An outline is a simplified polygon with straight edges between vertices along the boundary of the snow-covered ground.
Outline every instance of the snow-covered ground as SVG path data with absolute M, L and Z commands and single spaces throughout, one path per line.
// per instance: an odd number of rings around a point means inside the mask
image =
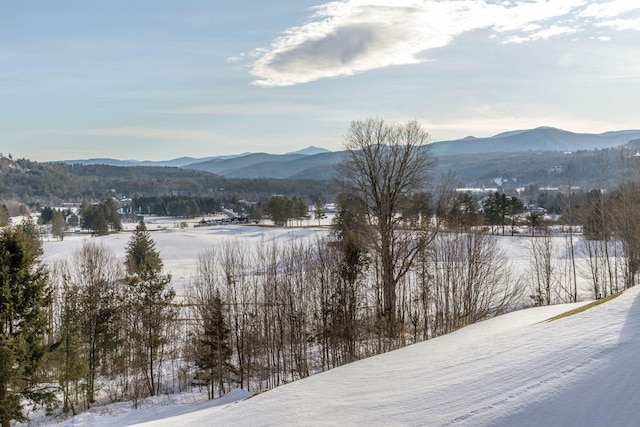
M 278 426 L 322 425 L 509 426 L 632 426 L 640 424 L 640 369 L 637 364 L 640 347 L 640 288 L 633 288 L 614 300 L 575 315 L 551 322 L 543 321 L 572 308 L 577 304 L 551 306 L 518 311 L 470 326 L 451 334 L 385 354 L 340 367 L 249 398 L 246 393 L 236 390 L 219 400 L 189 404 L 159 402 L 154 406 L 117 415 L 112 414 L 86 413 L 65 423 L 69 426 L 121 426 L 142 423 L 147 426 Z
M 266 244 L 291 240 L 313 238 L 317 235 L 324 235 L 328 233 L 328 228 L 314 227 L 313 220 L 308 228 L 276 228 L 246 225 L 218 225 L 203 227 L 192 227 L 198 221 L 191 221 L 186 228 L 180 228 L 179 221 L 169 219 L 152 217 L 145 220 L 147 228 L 163 260 L 165 272 L 172 274 L 172 285 L 179 295 L 196 274 L 198 256 L 206 249 L 212 247 L 219 247 L 228 242 L 254 247 L 261 242 Z M 44 255 L 43 260 L 52 265 L 56 260 L 67 259 L 87 241 L 95 241 L 109 249 L 119 258 L 124 259 L 127 245 L 132 235 L 129 231 L 133 230 L 137 224 L 124 224 L 124 232 L 101 237 L 92 237 L 85 233 L 68 233 L 62 242 L 51 240 L 43 242 Z
M 289 384 L 236 403 L 205 408 L 193 407 L 193 412 L 144 424 L 149 426 L 262 425 L 411 425 L 442 426 L 456 425 L 473 426 L 631 426 L 640 424 L 640 370 L 637 363 L 640 347 L 640 287 L 628 291 L 618 298 L 582 313 L 552 322 L 540 322 L 573 306 L 569 305 L 529 309 L 512 313 L 473 325 L 446 336 L 351 364 Z
M 552 322 L 543 321 L 576 305 L 560 305 L 517 311 L 467 327 L 449 335 L 340 367 L 249 398 L 246 392 L 235 390 L 220 400 L 189 403 L 189 396 L 159 396 L 144 402 L 141 409 L 133 410 L 125 402 L 105 408 L 97 407 L 62 424 L 70 426 L 121 426 L 142 423 L 155 426 L 308 425 L 548 426 L 552 425 L 609 426 L 640 425 L 640 369 L 637 365 L 640 346 L 640 289 L 633 288 L 614 300 L 576 315 Z M 198 256 L 203 249 L 234 239 L 251 244 L 284 240 L 327 233 L 326 229 L 283 229 L 233 225 L 180 229 L 169 223 L 149 221 L 147 225 L 178 291 L 193 278 Z M 123 258 L 130 232 L 98 238 L 78 235 L 67 236 L 63 242 L 44 242 L 45 261 L 66 258 L 87 239 L 96 239 Z M 512 260 L 523 263 L 527 260 L 527 239 L 500 238 L 501 244 Z

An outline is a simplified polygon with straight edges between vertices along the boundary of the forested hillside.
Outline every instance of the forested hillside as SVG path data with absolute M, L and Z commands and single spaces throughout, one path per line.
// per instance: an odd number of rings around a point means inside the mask
M 288 194 L 301 196 L 313 200 L 317 198 L 329 199 L 333 196 L 331 187 L 325 182 L 315 180 L 229 179 L 211 173 L 171 167 L 151 167 L 147 166 L 125 167 L 101 165 L 72 165 L 41 163 L 24 159 L 15 160 L 9 157 L 1 157 L 0 162 L 0 199 L 13 205 L 22 204 L 36 208 L 64 202 L 79 202 L 83 200 L 99 200 L 108 194 L 121 197 L 180 195 L 215 196 L 221 203 L 232 202 L 239 199 L 258 200 L 277 194 Z
M 479 153 L 472 155 L 464 154 L 439 156 L 436 170 L 441 174 L 453 173 L 460 186 L 475 187 L 492 187 L 501 186 L 507 188 L 523 187 L 531 185 L 560 187 L 569 185 L 587 190 L 609 188 L 627 179 L 622 171 L 638 159 L 634 156 L 638 142 L 628 146 L 595 150 L 583 150 L 574 152 L 552 151 L 508 152 Z
M 344 158 L 344 153 L 325 153 L 313 156 L 302 156 L 297 160 L 251 164 L 228 171 L 231 176 L 222 176 L 208 171 L 171 167 L 145 166 L 124 166 L 41 163 L 24 159 L 15 160 L 10 157 L 0 157 L 0 199 L 35 207 L 55 204 L 61 202 L 78 202 L 82 200 L 98 200 L 108 193 L 126 197 L 175 195 L 216 197 L 223 203 L 241 199 L 257 201 L 276 195 L 299 196 L 312 203 L 319 199 L 329 202 L 335 198 L 336 192 L 330 182 L 336 177 L 335 165 Z M 450 176 L 457 187 L 499 187 L 506 190 L 530 186 L 545 187 L 574 187 L 585 191 L 610 188 L 628 179 L 626 171 L 640 160 L 635 155 L 640 148 L 640 141 L 635 140 L 622 147 L 570 152 L 554 151 L 501 152 L 448 155 L 433 155 L 435 163 L 431 171 L 432 177 Z

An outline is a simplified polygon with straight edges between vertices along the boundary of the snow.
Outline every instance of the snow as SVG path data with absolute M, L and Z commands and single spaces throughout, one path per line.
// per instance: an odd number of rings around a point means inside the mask
M 137 424 L 152 426 L 207 425 L 417 425 L 440 426 L 529 426 L 570 425 L 590 426 L 639 425 L 640 377 L 637 361 L 640 349 L 640 287 L 630 289 L 617 298 L 581 313 L 551 322 L 544 321 L 584 303 L 559 305 L 521 310 L 478 323 L 441 337 L 347 365 L 251 397 L 246 391 L 234 390 L 222 398 L 211 401 L 189 402 L 189 395 L 160 396 L 143 401 L 139 410 L 130 410 L 130 403 L 118 403 L 105 408 L 95 408 L 60 424 L 68 426 L 121 426 Z M 199 253 L 205 248 L 233 239 L 251 244 L 283 241 L 295 238 L 308 238 L 327 233 L 326 229 L 283 229 L 236 225 L 181 229 L 167 223 L 150 221 L 147 225 L 177 288 L 191 281 Z M 63 242 L 44 242 L 45 260 L 49 262 L 64 258 L 89 239 L 100 241 L 122 258 L 130 233 L 97 238 L 81 235 L 67 236 Z M 527 258 L 526 239 L 501 238 L 501 244 L 516 262 Z
M 153 420 L 179 416 L 181 414 L 228 405 L 234 402 L 251 397 L 254 394 L 237 388 L 229 392 L 221 398 L 213 400 L 201 401 L 189 404 L 182 399 L 187 394 L 165 396 L 148 398 L 141 404 L 139 409 L 131 410 L 129 402 L 118 403 L 92 409 L 58 424 L 65 427 L 79 426 L 106 426 L 115 427 L 135 425 Z
M 640 288 L 633 288 L 614 300 L 569 317 L 551 322 L 542 321 L 574 307 L 575 304 L 530 309 L 512 313 L 470 326 L 449 335 L 340 367 L 275 389 L 234 404 L 201 409 L 175 417 L 146 422 L 145 426 L 203 425 L 338 425 L 521 426 L 578 425 L 582 426 L 637 425 L 637 410 L 639 402 L 640 371 L 637 367 L 637 356 L 640 352 Z
M 172 277 L 172 285 L 179 295 L 192 279 L 196 271 L 198 257 L 205 249 L 222 245 L 226 242 L 237 242 L 248 247 L 254 247 L 261 242 L 267 244 L 299 239 L 312 239 L 319 235 L 327 235 L 327 228 L 314 227 L 304 228 L 281 228 L 245 225 L 219 225 L 193 228 L 194 220 L 186 228 L 180 228 L 178 221 L 159 218 L 145 219 L 147 228 L 163 260 L 165 273 L 170 273 Z M 80 249 L 85 242 L 93 241 L 105 246 L 119 258 L 124 259 L 127 244 L 131 238 L 131 233 L 125 231 L 107 236 L 97 237 L 79 233 L 67 234 L 62 242 L 52 240 L 43 242 L 44 255 L 43 260 L 50 265 L 57 260 L 68 259 L 70 255 Z M 125 224 L 125 230 L 132 231 L 137 224 Z

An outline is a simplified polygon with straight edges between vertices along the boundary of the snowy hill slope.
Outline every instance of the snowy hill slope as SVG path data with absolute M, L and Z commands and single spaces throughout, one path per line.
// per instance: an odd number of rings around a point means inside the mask
M 573 307 L 564 305 L 531 309 L 512 313 L 479 323 L 442 337 L 348 365 L 286 385 L 244 401 L 202 409 L 194 407 L 194 412 L 146 423 L 151 426 L 196 425 L 328 425 L 529 426 L 570 425 L 590 426 L 615 425 L 640 425 L 640 369 L 637 363 L 640 352 L 640 288 L 633 288 L 611 301 L 575 315 L 551 322 L 539 322 Z

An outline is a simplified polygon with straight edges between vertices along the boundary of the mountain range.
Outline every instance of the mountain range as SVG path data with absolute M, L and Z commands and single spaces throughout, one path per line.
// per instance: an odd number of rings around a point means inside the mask
M 344 158 L 344 151 L 335 152 L 312 146 L 301 150 L 284 154 L 249 153 L 227 156 L 215 156 L 200 158 L 185 157 L 164 161 L 151 161 L 121 160 L 102 158 L 63 161 L 57 163 L 78 164 L 99 164 L 117 166 L 165 166 L 192 169 L 213 173 L 229 178 L 280 178 L 295 179 L 300 178 L 327 179 L 333 176 L 333 166 Z M 511 131 L 489 137 L 479 138 L 470 136 L 462 139 L 447 141 L 441 141 L 430 144 L 431 152 L 438 157 L 491 153 L 541 152 L 547 151 L 566 152 L 602 149 L 620 146 L 634 140 L 640 140 L 640 130 L 628 130 L 614 131 L 598 134 L 576 133 L 551 127 L 540 127 L 535 129 Z
M 497 152 L 548 151 L 572 151 L 601 149 L 619 146 L 640 138 L 640 130 L 626 130 L 606 132 L 600 134 L 576 133 L 551 127 L 540 127 L 535 129 L 511 131 L 485 138 L 478 138 L 470 136 L 459 140 L 436 142 L 433 147 L 433 152 L 438 155 L 462 154 Z

